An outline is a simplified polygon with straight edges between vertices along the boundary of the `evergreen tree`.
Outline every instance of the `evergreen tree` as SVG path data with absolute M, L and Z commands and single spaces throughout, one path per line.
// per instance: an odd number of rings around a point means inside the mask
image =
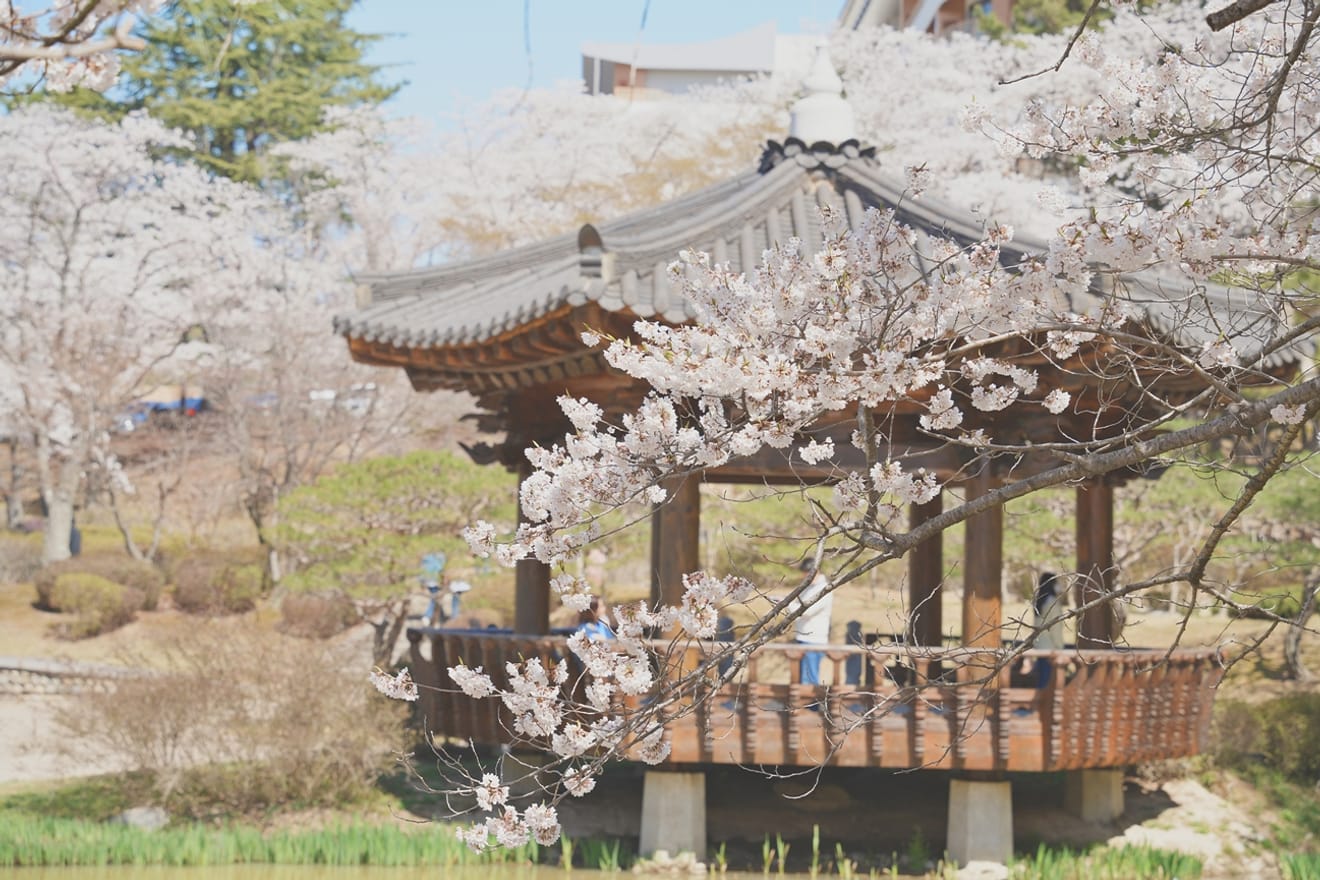
M 216 173 L 246 181 L 262 179 L 260 158 L 265 149 L 276 143 L 304 138 L 322 129 L 324 108 L 381 103 L 399 88 L 378 81 L 379 69 L 364 62 L 365 49 L 378 37 L 349 30 L 344 20 L 356 0 L 260 0 L 243 4 L 228 0 L 176 0 L 163 14 L 146 20 L 138 31 L 148 44 L 143 52 L 125 56 L 121 85 L 106 95 L 86 90 L 47 96 L 115 119 L 142 108 L 170 127 L 181 129 L 196 139 L 196 159 Z

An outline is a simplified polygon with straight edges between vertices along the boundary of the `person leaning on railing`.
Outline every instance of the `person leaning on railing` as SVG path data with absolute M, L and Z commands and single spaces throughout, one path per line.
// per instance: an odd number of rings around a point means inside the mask
M 615 635 L 605 618 L 606 608 L 603 599 L 593 596 L 587 609 L 580 612 L 577 631 L 582 632 L 591 640 L 615 640 Z
M 819 570 L 813 557 L 803 561 L 799 567 L 803 573 L 814 576 L 798 597 L 787 606 L 786 613 L 794 613 L 806 606 L 795 622 L 795 643 L 805 645 L 826 645 L 830 643 L 830 629 L 833 594 L 828 591 L 831 585 L 827 576 Z M 804 684 L 821 685 L 820 668 L 823 655 L 821 651 L 807 651 L 800 660 L 800 682 Z

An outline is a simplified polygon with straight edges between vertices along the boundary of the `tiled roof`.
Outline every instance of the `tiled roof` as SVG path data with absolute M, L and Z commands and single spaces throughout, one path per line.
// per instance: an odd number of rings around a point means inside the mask
M 409 349 L 472 345 L 496 337 L 564 307 L 596 303 L 605 310 L 678 323 L 691 318 L 690 306 L 672 289 L 665 269 L 683 248 L 701 249 L 737 271 L 753 270 L 765 248 L 797 236 L 808 253 L 822 241 L 818 206 L 831 205 L 856 229 L 868 208 L 895 207 L 900 220 L 924 234 L 970 243 L 983 237 L 981 220 L 936 198 L 904 199 L 904 186 L 883 173 L 871 154 L 850 142 L 837 149 L 821 143 L 810 147 L 791 139 L 786 145 L 770 144 L 760 168 L 687 196 L 594 227 L 456 265 L 367 277 L 373 303 L 364 309 L 335 319 L 336 331 L 348 337 Z M 1190 291 L 1185 283 L 1144 276 L 1126 279 L 1129 294 L 1152 327 L 1194 350 L 1225 333 L 1246 354 L 1272 335 L 1280 316 L 1261 311 L 1250 293 L 1211 286 Z M 1044 249 L 1044 243 L 1020 238 L 1003 250 L 1006 263 Z M 1066 305 L 1078 313 L 1094 313 L 1102 302 L 1099 294 Z M 1293 348 L 1272 354 L 1267 367 L 1295 361 L 1301 352 Z

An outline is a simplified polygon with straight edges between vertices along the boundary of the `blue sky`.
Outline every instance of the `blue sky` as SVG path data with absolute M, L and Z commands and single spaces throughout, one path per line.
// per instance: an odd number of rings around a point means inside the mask
M 350 16 L 351 27 L 363 32 L 393 35 L 381 40 L 367 56 L 371 62 L 387 66 L 386 79 L 409 81 L 389 107 L 395 114 L 420 116 L 443 123 L 469 102 L 476 102 L 504 88 L 523 88 L 529 75 L 524 44 L 524 1 L 529 5 L 532 82 L 538 88 L 581 76 L 580 45 L 584 42 L 628 42 L 637 41 L 644 8 L 647 20 L 640 39 L 647 43 L 699 41 L 727 36 L 769 20 L 777 21 L 779 33 L 824 33 L 843 5 L 843 0 L 648 0 L 600 0 L 363 0 Z

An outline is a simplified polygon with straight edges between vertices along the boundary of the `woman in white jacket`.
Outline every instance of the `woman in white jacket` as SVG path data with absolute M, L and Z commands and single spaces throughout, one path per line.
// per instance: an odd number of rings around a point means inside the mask
M 793 613 L 803 606 L 807 606 L 795 623 L 795 643 L 806 645 L 829 645 L 833 593 L 828 591 L 831 585 L 825 574 L 817 569 L 814 560 L 809 558 L 802 563 L 801 570 L 805 573 L 814 573 L 814 577 L 801 593 L 785 610 L 789 613 Z M 804 654 L 800 662 L 800 683 L 816 685 L 821 684 L 820 667 L 823 654 L 817 651 L 810 651 Z
M 1033 602 L 1037 632 L 1033 648 L 1039 650 L 1061 650 L 1065 647 L 1063 624 L 1064 610 L 1059 590 L 1059 577 L 1052 572 L 1041 572 Z M 1035 665 L 1038 688 L 1049 685 L 1054 665 L 1049 658 L 1038 658 Z

